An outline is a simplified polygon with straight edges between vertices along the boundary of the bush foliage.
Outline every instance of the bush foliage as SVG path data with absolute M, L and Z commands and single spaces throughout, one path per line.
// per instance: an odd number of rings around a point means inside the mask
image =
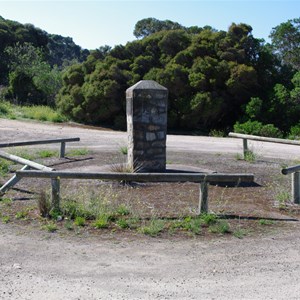
M 299 123 L 300 107 L 300 69 L 299 65 L 300 19 L 290 20 L 274 28 L 271 33 L 272 44 L 268 44 L 252 35 L 251 25 L 231 23 L 227 31 L 217 30 L 209 26 L 199 27 L 186 27 L 169 20 L 162 21 L 152 18 L 140 20 L 134 28 L 134 34 L 138 39 L 116 47 L 102 46 L 92 51 L 82 49 L 74 43 L 72 39 L 50 34 L 29 24 L 23 25 L 0 17 L 0 31 L 4 41 L 0 46 L 0 56 L 3 58 L 0 63 L 0 100 L 4 99 L 20 105 L 41 105 L 56 106 L 67 117 L 79 122 L 114 126 L 119 129 L 126 129 L 126 105 L 125 90 L 140 80 L 154 80 L 169 89 L 168 118 L 168 127 L 172 129 L 193 130 L 204 133 L 215 132 L 226 132 L 234 128 L 240 132 L 279 137 L 283 135 L 298 136 L 297 127 Z M 9 114 L 5 105 L 1 104 L 0 114 Z M 286 37 L 292 37 L 294 42 L 290 44 Z

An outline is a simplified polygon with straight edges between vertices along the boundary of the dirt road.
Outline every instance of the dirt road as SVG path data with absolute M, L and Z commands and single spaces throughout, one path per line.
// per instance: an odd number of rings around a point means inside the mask
M 300 299 L 300 234 L 298 221 L 287 226 L 257 237 L 247 237 L 243 239 L 223 236 L 215 239 L 167 239 L 142 237 L 127 239 L 108 234 L 100 237 L 86 236 L 61 236 L 57 233 L 53 234 L 35 229 L 23 228 L 10 224 L 0 224 L 0 299 L 33 299 L 83 299 L 235 299 Z M 82 142 L 67 147 L 93 147 L 98 150 L 108 151 L 126 144 L 126 134 L 121 132 L 103 131 L 58 125 L 48 125 L 31 122 L 8 121 L 0 119 L 0 141 L 58 137 L 80 137 Z M 233 139 L 223 139 L 200 137 L 176 136 L 168 136 L 168 151 L 207 151 L 236 153 L 241 150 L 241 141 Z M 281 148 L 274 147 L 261 149 L 261 154 L 274 155 L 281 155 Z M 289 146 L 284 155 L 297 158 L 297 147 Z
M 22 141 L 36 139 L 58 138 L 65 137 L 80 137 L 80 143 L 69 143 L 66 147 L 87 147 L 99 151 L 106 151 L 117 150 L 121 147 L 127 145 L 127 135 L 125 132 L 107 131 L 86 127 L 81 127 L 74 125 L 68 126 L 62 125 L 48 124 L 0 119 L 0 143 L 11 141 Z M 173 135 L 167 135 L 167 151 L 188 152 L 223 153 L 242 154 L 242 140 L 231 138 L 219 138 L 199 136 Z M 258 155 L 266 157 L 290 159 L 295 159 L 300 158 L 300 150 L 299 146 L 287 145 L 261 142 L 249 141 L 249 149 L 251 149 Z
M 153 239 L 145 239 L 137 241 L 125 241 L 85 238 L 74 238 L 70 239 L 49 234 L 22 232 L 1 223 L 0 252 L 0 299 L 148 299 L 299 299 L 300 287 L 299 283 L 300 267 L 300 232 L 284 232 L 261 238 L 249 238 L 241 240 L 234 238 L 209 241 L 190 240 L 186 241 L 177 241 Z

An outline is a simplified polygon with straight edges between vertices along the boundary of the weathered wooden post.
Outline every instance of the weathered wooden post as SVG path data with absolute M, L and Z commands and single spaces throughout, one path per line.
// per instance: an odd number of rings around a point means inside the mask
M 204 181 L 200 183 L 199 203 L 198 212 L 199 215 L 203 213 L 208 213 L 208 183 L 207 183 L 204 178 Z
M 166 169 L 166 147 L 167 125 L 167 113 L 168 89 L 160 85 L 156 82 L 151 80 L 142 80 L 126 90 L 127 121 L 128 141 L 128 165 L 136 172 L 164 172 Z
M 65 157 L 65 153 L 66 143 L 65 142 L 61 142 L 60 154 L 60 158 L 64 158 Z
M 51 181 L 52 190 L 51 205 L 51 209 L 59 211 L 60 209 L 60 178 L 52 178 Z
M 295 204 L 300 204 L 300 173 L 297 171 L 291 174 L 292 178 L 291 183 L 292 181 L 292 192 L 293 200 Z
M 245 160 L 247 156 L 249 151 L 248 147 L 248 143 L 246 138 L 243 138 L 243 152 L 244 158 Z

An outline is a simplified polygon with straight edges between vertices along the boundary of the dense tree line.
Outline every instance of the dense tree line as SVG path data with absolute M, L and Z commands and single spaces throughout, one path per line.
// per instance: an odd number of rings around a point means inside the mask
M 278 136 L 290 134 L 296 137 L 300 134 L 300 79 L 299 60 L 300 38 L 300 19 L 290 20 L 275 27 L 270 33 L 272 43 L 268 44 L 252 35 L 252 27 L 246 24 L 231 24 L 227 31 L 220 31 L 208 26 L 201 28 L 196 26 L 186 27 L 168 20 L 162 21 L 152 18 L 148 18 L 138 21 L 134 29 L 134 34 L 137 39 L 124 45 L 119 45 L 114 47 L 104 46 L 90 52 L 90 54 L 74 45 L 71 39 L 47 34 L 38 29 L 33 40 L 17 40 L 3 48 L 2 52 L 10 58 L 10 64 L 4 64 L 10 70 L 8 78 L 11 97 L 17 98 L 13 91 L 17 90 L 20 69 L 16 68 L 18 59 L 12 54 L 16 52 L 16 47 L 29 47 L 29 42 L 33 47 L 32 51 L 37 59 L 36 69 L 32 66 L 23 68 L 31 71 L 26 75 L 43 95 L 49 95 L 47 103 L 53 105 L 53 100 L 58 88 L 51 90 L 50 86 L 57 84 L 58 77 L 62 75 L 62 86 L 56 97 L 56 105 L 65 114 L 76 121 L 92 124 L 106 124 L 125 129 L 126 121 L 125 93 L 126 89 L 140 80 L 147 79 L 156 81 L 169 89 L 168 122 L 169 128 L 207 132 L 214 130 L 230 131 L 234 127 L 235 131 L 273 136 Z M 41 80 L 41 74 L 34 71 L 41 70 L 45 60 L 50 68 L 41 73 L 48 75 L 47 79 Z M 61 71 L 62 67 L 75 58 L 77 61 Z M 52 82 L 47 89 L 42 90 L 42 82 Z M 33 96 L 27 102 L 36 103 L 37 97 Z M 34 95 L 29 91 L 25 91 L 26 95 Z M 48 39 L 43 39 L 44 34 Z
M 82 48 L 74 43 L 70 37 L 63 37 L 59 35 L 49 34 L 31 24 L 21 24 L 15 21 L 7 20 L 0 16 L 0 80 L 1 94 L 19 104 L 27 103 L 32 104 L 42 104 L 55 105 L 55 97 L 62 84 L 60 72 L 64 67 L 76 62 L 83 62 L 89 54 L 88 50 Z
M 96 124 L 107 123 L 125 127 L 125 100 L 124 93 L 127 88 L 141 79 L 155 80 L 169 89 L 169 101 L 168 124 L 169 128 L 208 131 L 215 129 L 230 129 L 237 121 L 236 129 L 247 131 L 255 120 L 259 130 L 265 124 L 272 124 L 284 131 L 288 131 L 291 125 L 297 125 L 300 108 L 298 103 L 292 96 L 297 88 L 297 74 L 290 65 L 286 65 L 272 47 L 253 37 L 251 25 L 243 24 L 232 24 L 227 31 L 219 31 L 207 26 L 203 28 L 196 27 L 186 28 L 177 23 L 150 18 L 139 21 L 135 26 L 134 33 L 138 40 L 109 49 L 105 53 L 96 50 L 82 63 L 71 67 L 63 74 L 63 86 L 57 98 L 57 105 L 65 113 L 77 121 Z M 263 130 L 271 131 L 271 135 L 280 131 L 268 126 Z

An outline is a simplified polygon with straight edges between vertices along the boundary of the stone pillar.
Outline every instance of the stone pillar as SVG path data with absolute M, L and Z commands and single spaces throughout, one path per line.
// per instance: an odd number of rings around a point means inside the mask
M 164 172 L 166 169 L 166 147 L 167 125 L 167 112 L 168 90 L 154 81 L 150 80 L 142 80 L 126 90 L 127 125 L 128 137 L 128 165 L 136 172 Z

